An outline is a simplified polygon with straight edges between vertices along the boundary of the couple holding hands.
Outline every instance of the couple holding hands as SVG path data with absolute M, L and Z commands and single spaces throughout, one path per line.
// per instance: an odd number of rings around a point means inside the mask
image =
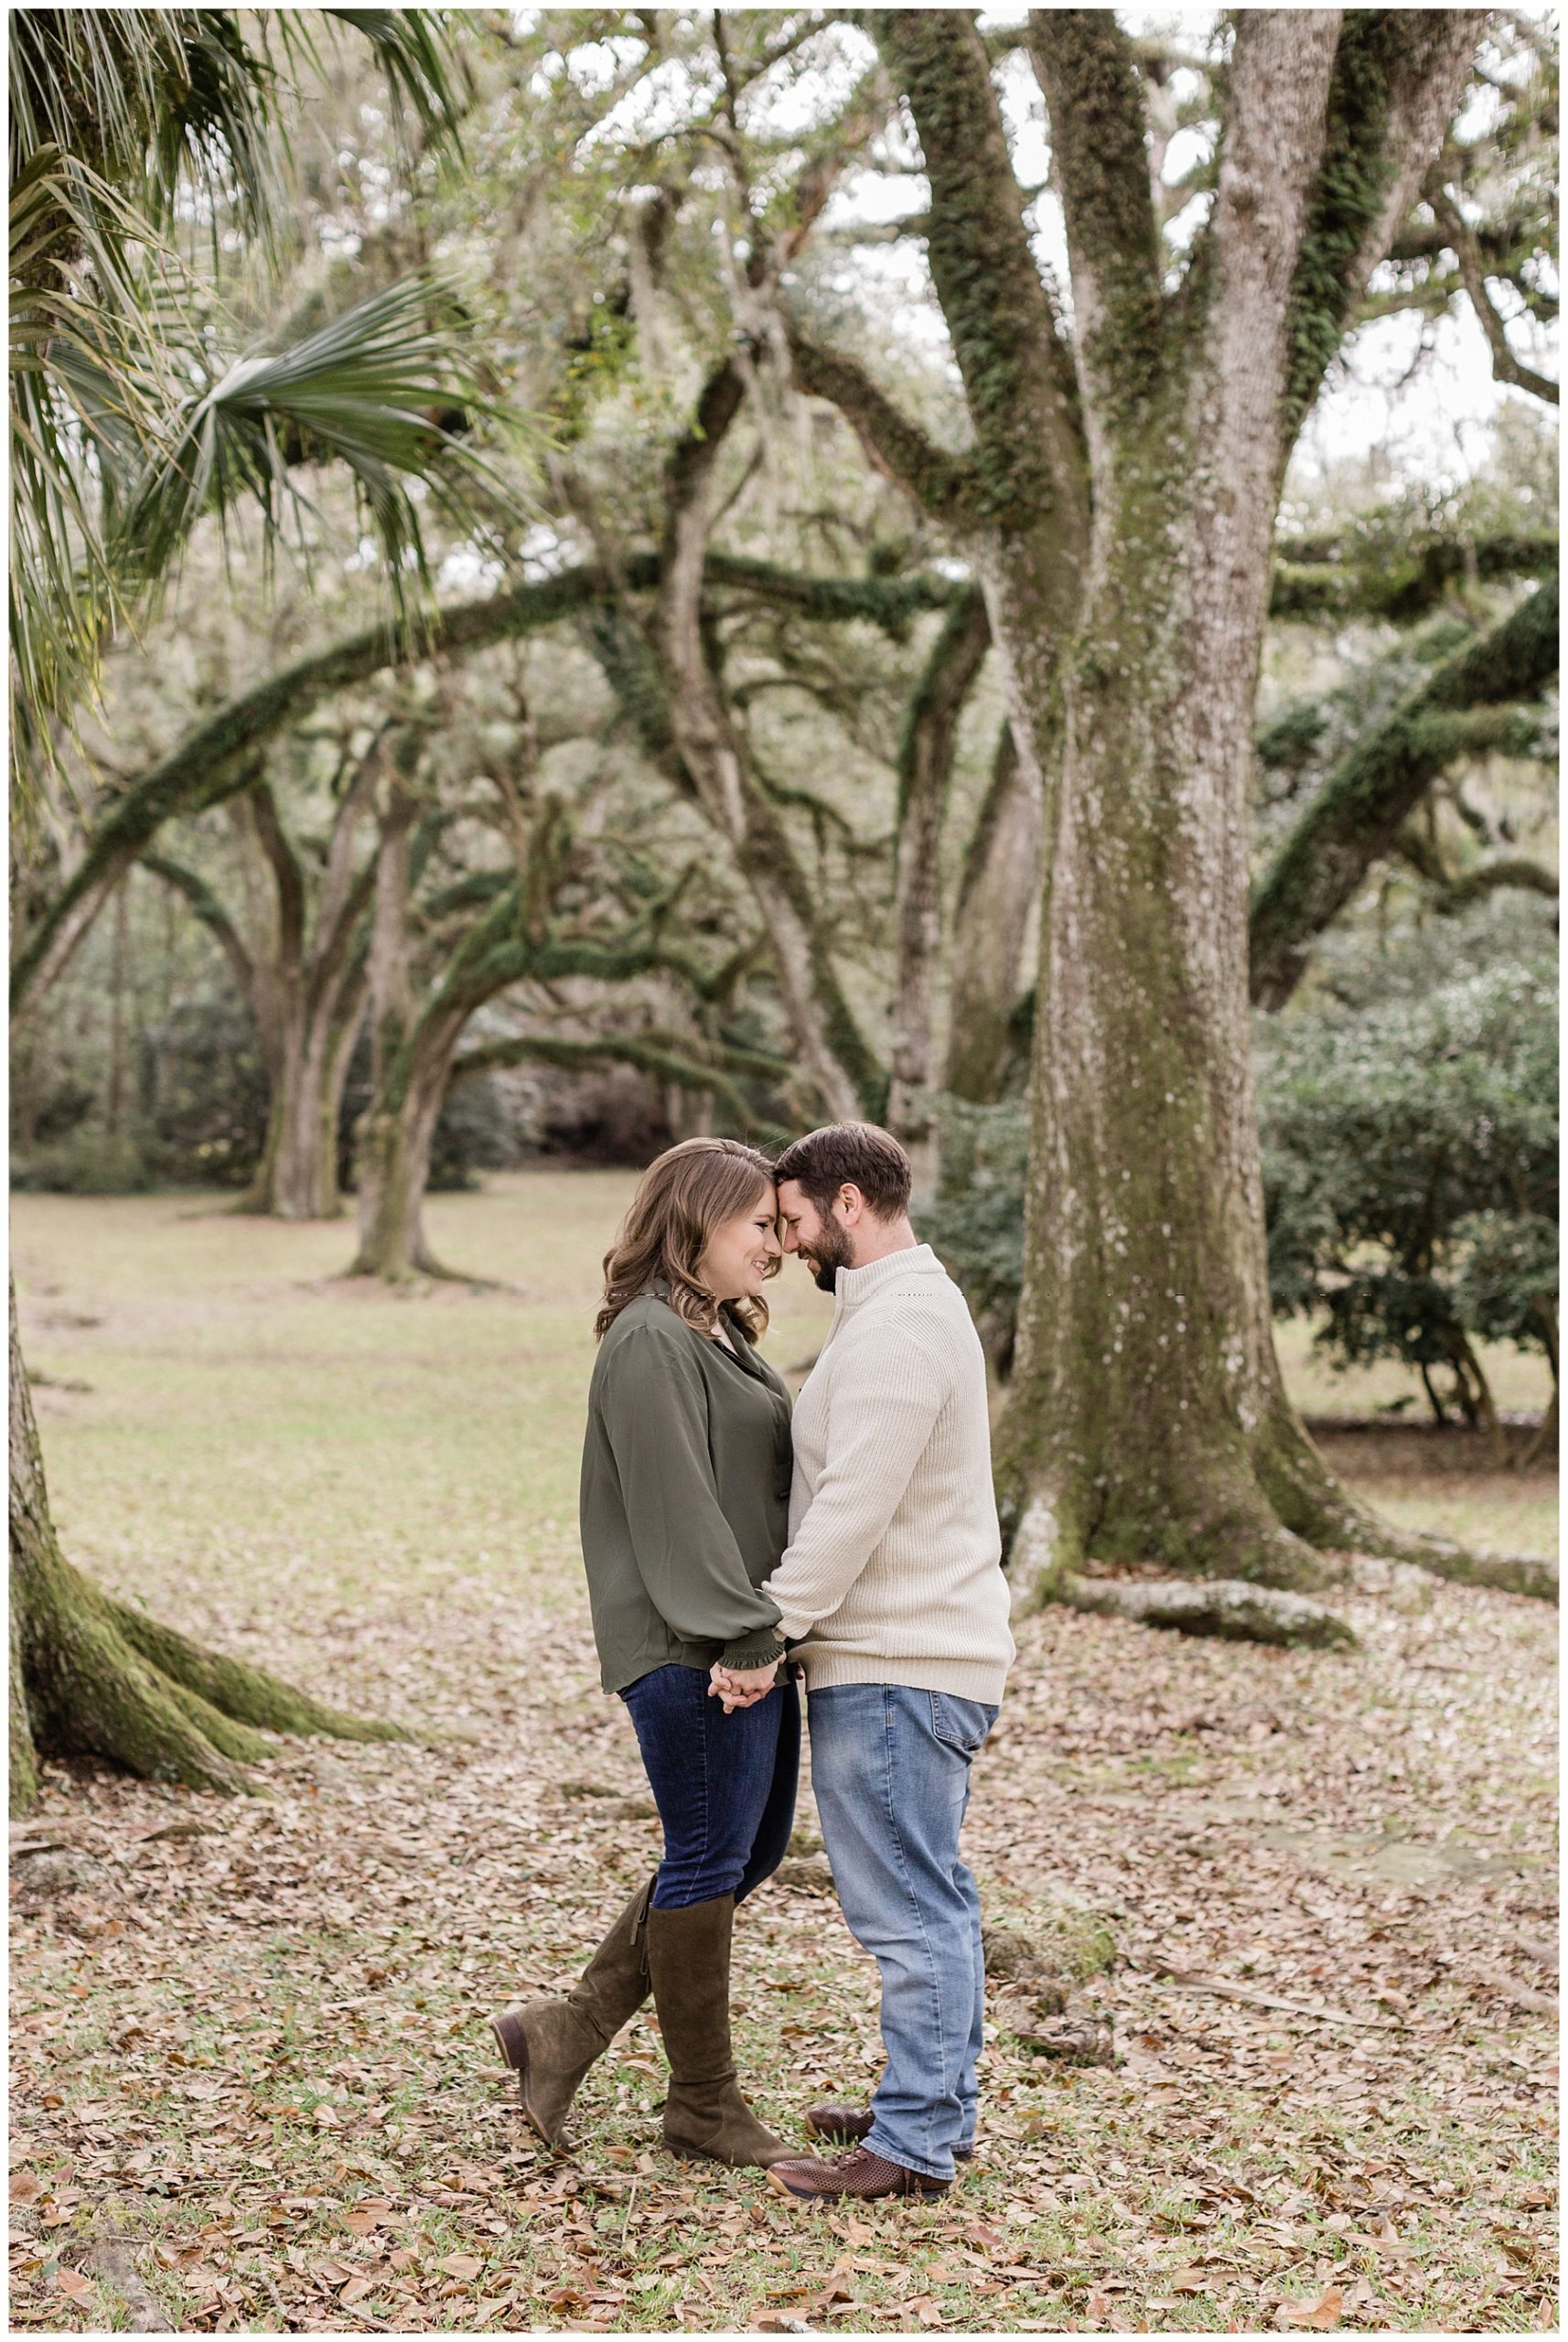
M 984 2011 L 979 1897 L 959 1848 L 972 1761 L 994 1722 L 1014 1651 L 992 1478 L 984 1358 L 961 1294 L 909 1224 L 909 1160 L 886 1133 L 853 1123 L 811 1133 L 772 1162 L 741 1143 L 700 1137 L 671 1149 L 648 1168 L 607 1262 L 581 1481 L 582 1542 L 604 1689 L 626 1702 L 664 1832 L 664 1859 L 618 1917 L 571 1992 L 507 2010 L 494 2026 L 534 2133 L 559 2144 L 573 2096 L 590 2066 L 652 1993 L 670 2068 L 663 2140 L 675 2154 L 766 2169 L 771 2186 L 801 2200 L 940 2195 L 973 2148 Z M 806 2128 L 843 2153 L 802 2156 L 770 2133 L 741 2095 L 730 2042 L 729 1975 L 735 1909 L 782 1861 L 792 1829 L 801 1737 L 797 1676 L 806 1683 L 814 1796 L 845 1922 L 879 1965 L 886 2070 L 870 2104 L 813 2107 Z M 757 1348 L 768 1321 L 764 1288 L 791 1252 L 835 1301 L 830 1332 L 796 1405 Z

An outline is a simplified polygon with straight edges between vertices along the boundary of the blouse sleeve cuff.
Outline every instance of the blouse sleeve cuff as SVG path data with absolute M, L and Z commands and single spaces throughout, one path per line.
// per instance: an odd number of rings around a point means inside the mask
M 754 1671 L 783 1658 L 785 1649 L 784 1642 L 774 1628 L 769 1628 L 726 1646 L 721 1655 L 721 1664 L 727 1669 L 741 1671 Z

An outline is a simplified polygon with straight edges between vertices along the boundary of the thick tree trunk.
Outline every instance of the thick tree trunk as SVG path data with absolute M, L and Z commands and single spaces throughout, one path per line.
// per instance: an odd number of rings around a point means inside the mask
M 19 1342 L 13 1285 L 9 1305 L 11 1810 L 23 1813 L 37 1800 L 39 1752 L 82 1753 L 107 1758 L 145 1778 L 230 1793 L 248 1787 L 244 1767 L 276 1753 L 263 1731 L 369 1739 L 403 1738 L 395 1726 L 365 1722 L 324 1706 L 274 1677 L 209 1650 L 97 1589 L 62 1557 L 50 1515 L 41 1451 Z
M 1273 1344 L 1248 1010 L 1248 778 L 1287 384 L 1294 274 L 1323 147 L 1339 19 L 1285 11 L 1243 16 L 1238 36 L 1202 315 L 1141 382 L 1121 371 L 1126 333 L 1158 293 L 1151 252 L 1116 230 L 1120 207 L 1142 201 L 1143 159 L 1132 113 L 1124 158 L 1112 137 L 1060 145 L 1097 491 L 1092 586 L 1066 677 L 1060 780 L 1048 797 L 1026 1277 L 1015 1378 L 999 1444 L 999 1473 L 1017 1575 L 1045 1588 L 1064 1584 L 1085 1556 L 1164 1561 L 1179 1571 L 1290 1587 L 1313 1586 L 1328 1574 L 1314 1548 L 1357 1547 L 1453 1565 L 1455 1548 L 1387 1529 L 1348 1497 L 1317 1455 L 1285 1396 Z M 1063 117 L 1082 75 L 1109 91 L 1124 67 L 1097 11 L 1035 18 L 1034 41 L 1049 102 Z
M 1067 677 L 1067 732 L 1050 839 L 1036 1009 L 1026 1287 L 1000 1458 L 1004 1499 L 1024 1571 L 1069 1568 L 1090 1553 L 1291 1585 L 1314 1585 L 1324 1574 L 1261 1486 L 1260 1450 L 1292 1423 L 1273 1359 L 1245 1000 L 1245 874 L 1235 867 L 1232 755 L 1250 729 L 1253 648 L 1244 625 L 1201 635 L 1190 622 L 1191 571 L 1172 589 L 1166 552 L 1181 478 L 1158 480 L 1142 514 L 1126 509 L 1101 562 L 1082 650 Z
M 1318 1584 L 1326 1573 L 1263 1488 L 1259 1451 L 1291 1417 L 1273 1350 L 1246 992 L 1246 794 L 1255 684 L 1267 591 L 1288 266 L 1268 268 L 1270 246 L 1293 253 L 1322 135 L 1337 19 L 1308 39 L 1273 18 L 1239 49 L 1237 80 L 1259 102 L 1232 122 L 1217 238 L 1227 261 L 1205 347 L 1180 373 L 1144 385 L 1144 413 L 1118 415 L 1115 451 L 1097 434 L 1094 580 L 1065 682 L 1060 777 L 1047 801 L 1045 893 L 1036 1022 L 1026 1281 L 1000 1462 L 1019 1574 L 1052 1583 L 1090 1553 L 1287 1586 Z M 1144 253 L 1100 259 L 1092 245 L 1073 259 L 1095 328 L 1081 361 L 1093 407 L 1111 358 L 1107 329 L 1136 298 Z M 1042 59 L 1046 81 L 1081 63 L 1070 47 Z M 1099 156 L 1065 156 L 1094 186 Z M 1271 158 L 1262 142 L 1263 119 L 1287 143 Z
M 360 1126 L 356 1154 L 358 1189 L 359 1251 L 349 1273 L 397 1284 L 417 1276 L 448 1276 L 431 1252 L 423 1230 L 423 1202 L 428 1177 L 431 1148 L 450 1069 L 452 1050 L 449 1047 L 439 1063 L 427 1063 L 410 1076 L 406 1088 L 381 1093 L 368 1108 Z
M 336 995 L 307 1018 L 303 1012 L 289 1022 L 272 1077 L 267 1134 L 256 1176 L 238 1209 L 292 1220 L 338 1218 L 344 1208 L 338 1177 L 338 1126 L 348 1068 L 364 1017 L 366 989 L 362 980 L 349 986 L 346 1002 Z

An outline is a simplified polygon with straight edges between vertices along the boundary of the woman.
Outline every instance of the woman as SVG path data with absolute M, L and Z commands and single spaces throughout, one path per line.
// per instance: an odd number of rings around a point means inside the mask
M 550 2144 L 560 2142 L 571 2100 L 588 2068 L 652 1990 L 671 2077 L 663 2119 L 664 2142 L 678 2155 L 765 2166 L 790 2153 L 751 2114 L 736 2080 L 729 2026 L 729 1968 L 735 1906 L 779 1866 L 791 1831 L 798 1774 L 800 1712 L 793 1681 L 773 1682 L 783 1650 L 777 1607 L 760 1588 L 786 1545 L 791 1465 L 789 1393 L 754 1348 L 768 1321 L 762 1290 L 781 1262 L 772 1170 L 761 1154 L 732 1141 L 699 1137 L 669 1150 L 648 1169 L 606 1263 L 581 1479 L 582 1542 L 603 1686 L 626 1701 L 665 1833 L 664 1860 L 620 1915 L 571 1993 L 506 2012 L 494 2025 L 532 2129 Z M 709 1671 L 722 1660 L 735 1691 L 715 1692 Z

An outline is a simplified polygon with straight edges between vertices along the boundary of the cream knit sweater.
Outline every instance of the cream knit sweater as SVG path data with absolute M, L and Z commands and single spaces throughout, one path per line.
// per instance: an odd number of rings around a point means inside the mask
M 984 1356 L 961 1295 L 927 1244 L 837 1274 L 834 1315 L 821 1355 L 796 1403 L 789 1545 L 765 1588 L 781 1609 L 780 1632 L 800 1647 L 808 1691 L 851 1682 L 894 1682 L 999 1704 L 1015 1652 L 991 1470 Z

